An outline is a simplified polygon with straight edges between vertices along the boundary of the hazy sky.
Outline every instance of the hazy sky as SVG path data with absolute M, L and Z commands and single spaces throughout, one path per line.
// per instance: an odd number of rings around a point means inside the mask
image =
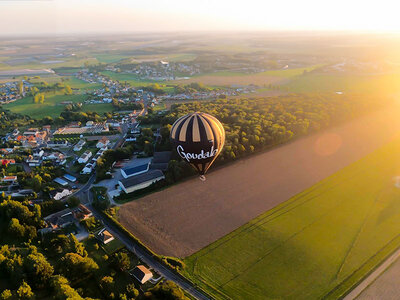
M 12 35 L 21 34 L 65 33 L 159 31 L 205 31 L 214 30 L 218 31 L 233 30 L 366 30 L 383 31 L 400 31 L 400 19 L 396 1 L 390 0 L 371 1 L 367 0 L 337 0 L 333 1 L 315 0 L 280 0 L 276 1 L 260 0 L 149 0 L 38 0 L 0 0 L 0 34 Z

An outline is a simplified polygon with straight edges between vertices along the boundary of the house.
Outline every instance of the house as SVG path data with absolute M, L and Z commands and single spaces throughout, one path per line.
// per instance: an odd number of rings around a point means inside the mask
M 17 181 L 17 176 L 5 176 L 1 179 L 2 182 L 11 183 L 15 183 L 13 182 Z
M 109 139 L 105 137 L 102 137 L 98 142 L 96 145 L 96 147 L 100 149 L 101 148 L 103 148 L 109 145 L 110 143 Z
M 75 211 L 75 217 L 80 220 L 84 220 L 89 218 L 93 216 L 92 212 L 85 206 L 83 204 L 79 204 L 78 208 Z
M 94 168 L 94 165 L 90 163 L 88 163 L 88 165 L 87 163 L 83 169 L 82 169 L 80 173 L 85 175 L 86 174 L 91 174 Z
M 68 182 L 58 177 L 59 178 L 55 178 L 54 181 L 55 182 L 61 185 L 62 186 L 67 186 L 68 184 Z
M 85 151 L 80 157 L 79 156 L 78 163 L 84 164 L 82 163 L 87 163 L 90 158 L 91 158 L 92 154 L 92 152 L 88 150 L 89 151 Z
M 120 180 L 118 183 L 121 189 L 126 193 L 130 193 L 140 189 L 146 188 L 152 184 L 165 178 L 164 174 L 159 170 L 149 170 L 148 172 L 135 176 L 134 176 Z
M 74 145 L 73 151 L 77 152 L 82 150 L 82 148 L 86 143 L 86 141 L 82 139 L 80 140 L 79 141 L 75 146 Z
M 132 167 L 126 167 L 121 169 L 121 173 L 124 178 L 128 178 L 130 177 L 139 175 L 145 173 L 149 170 L 149 166 L 150 164 L 148 161 L 147 163 Z
M 13 165 L 11 164 L 15 164 L 15 160 L 13 159 L 0 159 L 0 165 L 3 166 L 8 166 L 9 164 Z
M 49 227 L 50 231 L 52 230 L 64 228 L 69 225 L 74 223 L 75 221 L 74 215 L 73 215 L 72 211 L 68 208 L 61 211 L 44 218 L 44 219 L 49 226 Z M 45 230 L 48 231 L 49 231 L 49 230 Z
M 168 164 L 171 157 L 171 151 L 163 151 L 161 152 L 155 152 L 153 156 L 152 163 L 151 161 L 150 169 L 157 169 L 162 171 L 166 171 L 168 168 Z
M 55 200 L 60 200 L 65 197 L 71 194 L 72 193 L 69 189 L 63 188 L 58 188 L 60 189 L 56 189 L 49 192 L 51 198 Z
M 151 271 L 144 266 L 143 265 L 139 265 L 133 269 L 130 274 L 134 277 L 142 284 L 146 283 L 149 280 L 153 277 L 153 275 Z
M 104 228 L 97 234 L 97 238 L 104 244 L 106 244 L 114 240 L 114 238 L 111 233 Z

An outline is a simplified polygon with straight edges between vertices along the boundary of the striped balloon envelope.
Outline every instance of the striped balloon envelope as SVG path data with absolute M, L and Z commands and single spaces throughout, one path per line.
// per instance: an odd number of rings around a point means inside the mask
M 221 123 L 214 117 L 208 114 L 200 112 L 194 112 L 186 115 L 178 119 L 173 125 L 171 129 L 171 139 L 177 152 L 184 160 L 192 165 L 198 172 L 202 178 L 212 164 L 220 153 L 224 145 L 225 139 L 225 131 Z

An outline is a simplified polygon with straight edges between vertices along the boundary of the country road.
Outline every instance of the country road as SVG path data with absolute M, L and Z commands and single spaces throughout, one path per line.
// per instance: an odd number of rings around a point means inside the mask
M 99 214 L 91 205 L 92 204 L 87 204 L 87 207 L 92 211 L 94 216 L 98 219 L 102 221 L 103 224 L 112 235 L 118 239 L 132 252 L 142 261 L 158 273 L 168 280 L 172 281 L 175 283 L 188 293 L 197 299 L 207 300 L 211 298 L 204 293 L 197 289 L 193 284 L 183 277 L 178 275 L 165 266 L 157 260 L 153 258 L 151 254 L 150 254 L 144 250 L 130 239 L 123 233 L 106 219 Z
M 95 173 L 90 176 L 88 181 L 76 192 L 72 195 L 79 197 L 82 203 L 86 205 L 97 219 L 101 220 L 103 224 L 112 235 L 121 241 L 126 246 L 128 250 L 132 252 L 141 260 L 165 278 L 175 283 L 188 293 L 197 299 L 212 299 L 196 288 L 193 284 L 183 277 L 176 274 L 157 260 L 153 258 L 151 254 L 147 252 L 135 243 L 94 209 L 91 204 L 91 194 L 90 190 L 96 178 Z M 114 144 L 112 148 L 113 149 L 120 147 L 128 129 L 124 127 L 120 138 Z

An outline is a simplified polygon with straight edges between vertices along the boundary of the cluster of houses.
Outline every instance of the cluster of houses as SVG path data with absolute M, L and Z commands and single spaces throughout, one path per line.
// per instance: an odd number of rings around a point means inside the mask
M 0 85 L 0 104 L 7 104 L 22 98 L 24 95 L 24 91 L 22 95 L 20 93 L 18 86 L 21 83 L 17 81 L 13 81 L 15 82 L 8 82 L 1 84 Z M 32 84 L 24 80 L 22 82 L 24 89 L 28 89 L 33 86 Z
M 122 72 L 129 73 L 137 75 L 139 78 L 148 80 L 163 81 L 168 81 L 178 79 L 175 75 L 176 73 L 185 74 L 188 76 L 192 76 L 200 73 L 200 65 L 195 63 L 175 62 L 169 62 L 160 60 L 162 61 L 150 63 L 143 63 L 134 65 L 130 64 L 126 67 L 122 65 L 120 66 L 108 65 L 104 70 L 115 72 Z
M 27 157 L 26 162 L 30 167 L 36 167 L 41 166 L 43 162 L 49 161 L 53 163 L 53 165 L 63 165 L 66 163 L 66 159 L 65 155 L 61 152 L 50 149 L 45 148 L 45 149 L 38 148 L 33 151 L 32 154 Z
M 89 174 L 91 174 L 95 168 L 98 160 L 104 153 L 108 149 L 110 144 L 110 140 L 106 137 L 102 137 L 96 144 L 96 148 L 99 149 L 94 156 L 92 152 L 88 150 L 83 153 L 78 159 L 78 163 L 83 164 L 85 164 L 84 168 L 82 169 L 80 173 L 84 175 Z M 78 142 L 78 144 L 80 143 L 82 142 Z

